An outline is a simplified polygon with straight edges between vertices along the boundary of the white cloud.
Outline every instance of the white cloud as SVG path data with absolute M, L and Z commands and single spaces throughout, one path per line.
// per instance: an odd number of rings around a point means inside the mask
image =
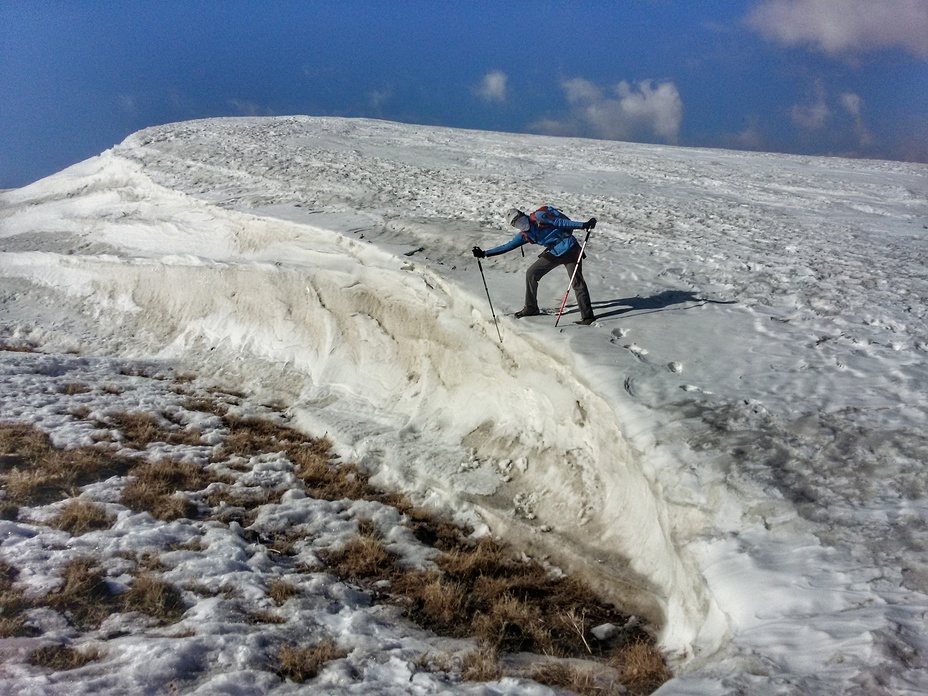
M 656 83 L 650 79 L 633 86 L 626 81 L 619 82 L 611 94 L 606 94 L 595 84 L 582 78 L 575 78 L 562 83 L 571 111 L 565 119 L 538 121 L 532 128 L 551 134 L 566 135 L 589 135 L 604 139 L 627 140 L 643 137 L 656 139 L 667 142 L 677 142 L 683 114 L 683 105 L 677 89 L 673 82 Z
M 756 116 L 749 116 L 747 120 L 747 126 L 740 133 L 725 135 L 722 139 L 725 144 L 738 149 L 761 150 L 765 147 L 766 139 L 759 120 Z
M 848 92 L 841 95 L 842 106 L 855 118 L 861 118 L 862 99 L 858 94 Z
M 814 102 L 810 104 L 793 106 L 790 112 L 791 118 L 794 124 L 803 129 L 808 130 L 819 130 L 824 128 L 832 113 L 825 100 L 825 90 L 822 82 L 816 83 L 816 98 Z
M 379 112 L 392 97 L 394 92 L 388 87 L 385 88 L 374 90 L 368 93 L 368 101 L 371 108 Z
M 859 142 L 862 147 L 870 146 L 873 142 L 873 138 L 864 123 L 862 114 L 863 106 L 863 100 L 859 95 L 849 92 L 845 92 L 840 97 L 841 103 L 844 108 L 852 118 L 854 123 L 854 129 Z
M 746 17 L 748 24 L 773 39 L 788 45 L 809 44 L 831 55 L 852 54 L 884 48 L 901 48 L 917 56 L 928 59 L 928 0 L 765 0 Z
M 123 111 L 130 113 L 136 113 L 138 109 L 137 108 L 136 98 L 132 95 L 128 94 L 120 94 L 117 98 L 118 104 Z
M 239 114 L 243 116 L 268 116 L 273 115 L 269 109 L 251 101 L 239 99 L 227 99 L 227 104 Z
M 476 92 L 479 97 L 487 101 L 505 102 L 507 95 L 507 86 L 508 76 L 502 71 L 497 70 L 491 72 L 484 76 L 480 84 L 476 89 Z
M 857 143 L 857 147 L 865 150 L 872 146 L 874 139 L 864 123 L 863 111 L 865 107 L 863 97 L 853 92 L 843 92 L 835 98 L 828 95 L 824 83 L 820 80 L 815 82 L 815 98 L 807 104 L 793 106 L 789 113 L 795 126 L 807 131 L 818 132 L 827 130 L 826 137 L 838 142 L 853 138 Z M 835 106 L 833 110 L 829 105 L 829 101 Z

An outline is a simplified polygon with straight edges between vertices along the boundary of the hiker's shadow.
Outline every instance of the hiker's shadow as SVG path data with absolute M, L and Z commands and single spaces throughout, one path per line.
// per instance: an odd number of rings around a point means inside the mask
M 598 320 L 634 312 L 638 314 L 646 314 L 673 308 L 679 310 L 690 309 L 708 304 L 735 304 L 735 301 L 712 300 L 698 296 L 695 292 L 687 291 L 667 290 L 649 297 L 640 297 L 626 298 L 592 303 Z M 616 307 L 622 307 L 613 311 L 603 311 Z

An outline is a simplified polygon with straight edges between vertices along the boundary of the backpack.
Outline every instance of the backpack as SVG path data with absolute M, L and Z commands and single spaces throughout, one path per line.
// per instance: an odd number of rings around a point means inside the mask
M 566 215 L 559 210 L 551 206 L 543 206 L 529 215 L 533 224 L 543 229 L 551 228 L 557 226 L 555 221 L 562 219 L 570 219 Z

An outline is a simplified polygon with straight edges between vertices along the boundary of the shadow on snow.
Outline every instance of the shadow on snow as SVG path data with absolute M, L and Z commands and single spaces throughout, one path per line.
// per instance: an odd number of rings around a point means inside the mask
M 689 291 L 667 290 L 649 297 L 640 297 L 626 298 L 596 302 L 592 303 L 597 320 L 635 312 L 643 314 L 667 310 L 671 308 L 679 310 L 691 309 L 709 304 L 720 304 L 727 305 L 736 304 L 736 301 L 727 301 L 715 300 L 699 297 L 696 293 Z M 577 312 L 576 304 L 564 314 Z M 613 311 L 603 311 L 618 307 L 622 307 Z M 689 306 L 673 307 L 676 305 L 687 305 Z

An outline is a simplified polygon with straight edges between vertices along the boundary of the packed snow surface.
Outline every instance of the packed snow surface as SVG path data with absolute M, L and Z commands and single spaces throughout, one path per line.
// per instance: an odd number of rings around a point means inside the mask
M 362 463 L 382 486 L 405 490 L 587 580 L 620 605 L 654 624 L 678 674 L 660 693 L 922 693 L 928 689 L 928 485 L 927 168 L 923 165 L 689 149 L 443 129 L 362 120 L 289 118 L 207 120 L 150 128 L 102 154 L 30 186 L 0 194 L 0 299 L 4 334 L 57 350 L 115 359 L 168 359 L 262 397 L 283 401 L 294 424 L 333 438 L 342 454 Z M 541 281 L 542 316 L 519 320 L 524 272 L 537 248 L 484 260 L 483 267 L 503 341 L 499 339 L 471 246 L 495 246 L 512 236 L 502 217 L 509 207 L 530 208 L 553 204 L 575 219 L 598 218 L 584 267 L 598 319 L 592 327 L 575 326 L 575 306 L 554 326 L 568 277 L 556 271 Z M 4 400 L 2 418 L 40 421 L 40 403 Z M 0 551 L 11 552 L 19 533 L 7 526 Z

